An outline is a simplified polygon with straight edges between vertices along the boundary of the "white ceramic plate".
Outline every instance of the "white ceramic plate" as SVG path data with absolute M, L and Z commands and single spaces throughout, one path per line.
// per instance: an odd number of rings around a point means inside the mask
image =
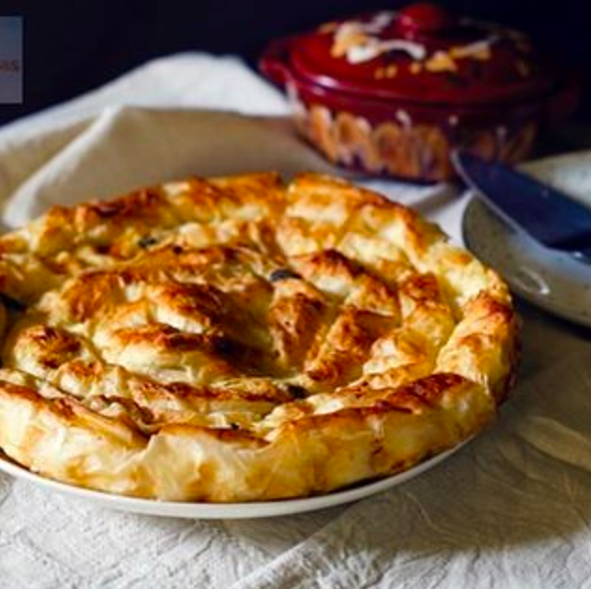
M 309 498 L 272 501 L 264 502 L 215 504 L 210 503 L 169 502 L 135 498 L 109 494 L 70 485 L 46 478 L 32 472 L 10 460 L 0 450 L 0 470 L 10 475 L 71 497 L 89 501 L 99 506 L 128 512 L 159 516 L 198 519 L 248 519 L 291 515 L 333 507 L 362 499 L 383 491 L 407 481 L 433 467 L 451 455 L 467 442 L 463 442 L 455 447 L 420 463 L 413 468 L 381 480 L 359 485 L 346 490 Z
M 466 208 L 463 221 L 463 235 L 467 247 L 483 261 L 501 273 L 510 285 L 514 292 L 530 302 L 552 313 L 580 324 L 591 327 L 591 264 L 576 260 L 573 256 L 546 248 L 523 232 L 514 230 L 479 200 L 473 199 Z M 583 152 L 531 162 L 521 167 L 524 171 L 564 191 L 577 200 L 591 207 L 591 152 Z
M 176 148 L 167 161 L 158 150 L 158 158 L 148 157 L 158 167 L 130 166 L 124 178 L 124 185 L 109 185 L 100 174 L 88 178 L 84 193 L 97 195 L 123 193 L 128 187 L 150 184 L 164 177 L 181 177 L 198 169 L 200 176 L 219 175 L 257 170 L 276 169 L 286 177 L 299 170 L 332 171 L 331 167 L 314 152 L 285 130 L 285 122 L 270 119 L 264 124 L 235 114 L 201 111 L 149 111 L 145 109 L 125 109 L 109 125 L 125 124 L 128 141 L 137 140 L 143 149 L 152 146 L 156 150 L 160 144 L 156 141 L 146 144 L 144 139 L 146 116 L 153 131 L 169 128 L 170 117 L 181 118 L 191 131 L 185 138 L 187 142 Z M 209 519 L 224 518 L 258 518 L 301 513 L 336 506 L 364 498 L 402 483 L 422 473 L 448 457 L 459 446 L 423 462 L 411 469 L 384 479 L 359 485 L 345 490 L 318 497 L 270 502 L 221 504 L 166 502 L 132 498 L 98 492 L 54 481 L 33 473 L 11 461 L 0 453 L 0 471 L 72 497 L 90 501 L 105 507 L 131 512 L 163 516 Z M 29 186 L 27 194 L 11 202 L 10 208 L 4 211 L 9 227 L 26 221 L 26 216 L 38 214 L 46 202 L 52 202 L 52 198 L 39 199 L 39 185 Z M 374 188 L 388 192 L 388 188 L 405 202 L 412 203 L 427 196 L 439 196 L 441 192 L 439 188 L 435 189 L 398 184 L 371 182 Z M 60 170 L 58 195 L 72 204 L 76 199 L 78 193 L 64 196 L 67 190 L 73 191 L 77 184 L 68 173 L 79 174 L 81 170 L 74 167 L 73 172 Z M 85 169 L 93 169 L 93 164 L 100 165 L 100 161 L 86 160 Z M 212 141 L 196 142 L 190 138 L 208 136 Z M 135 136 L 129 129 L 141 129 L 141 134 Z M 104 151 L 106 138 L 102 138 Z

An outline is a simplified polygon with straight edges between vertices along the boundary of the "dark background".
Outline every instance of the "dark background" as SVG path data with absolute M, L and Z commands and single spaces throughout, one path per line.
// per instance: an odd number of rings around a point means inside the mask
M 202 50 L 220 54 L 229 53 L 242 55 L 254 68 L 258 56 L 268 39 L 293 32 L 298 32 L 335 17 L 383 8 L 394 8 L 406 4 L 397 0 L 366 2 L 359 0 L 322 1 L 300 0 L 200 0 L 196 1 L 166 0 L 39 0 L 32 2 L 0 0 L 0 15 L 23 15 L 25 19 L 24 66 L 25 81 L 23 106 L 0 105 L 0 124 L 72 97 L 106 82 L 152 57 L 186 50 Z M 563 55 L 566 64 L 575 64 L 583 71 L 586 79 L 591 79 L 591 20 L 584 12 L 591 12 L 591 3 L 585 0 L 537 1 L 501 0 L 440 0 L 442 4 L 462 14 L 501 22 L 529 32 L 539 44 L 548 50 Z M 578 117 L 591 120 L 590 92 L 586 87 L 584 101 Z

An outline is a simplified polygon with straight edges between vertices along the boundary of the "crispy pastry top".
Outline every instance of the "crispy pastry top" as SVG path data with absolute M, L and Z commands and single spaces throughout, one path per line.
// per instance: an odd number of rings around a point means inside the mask
M 0 377 L 0 449 L 27 466 L 53 478 L 112 492 L 180 500 L 234 501 L 289 497 L 324 492 L 361 480 L 398 471 L 477 432 L 491 417 L 506 394 L 514 372 L 516 339 L 515 317 L 506 283 L 467 252 L 450 244 L 443 232 L 403 206 L 334 178 L 304 173 L 285 186 L 276 174 L 268 173 L 206 180 L 195 178 L 137 191 L 116 199 L 68 208 L 56 207 L 26 227 L 0 237 L 0 327 L 3 343 Z

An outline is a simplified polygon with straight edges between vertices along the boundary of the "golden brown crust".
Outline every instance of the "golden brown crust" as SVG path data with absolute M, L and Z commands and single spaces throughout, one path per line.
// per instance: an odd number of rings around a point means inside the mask
M 56 207 L 28 226 L 0 238 L 0 331 L 4 340 L 0 373 L 0 448 L 11 457 L 44 476 L 113 493 L 174 500 L 251 501 L 324 493 L 360 481 L 397 472 L 478 432 L 495 415 L 496 405 L 505 398 L 515 371 L 517 327 L 507 285 L 468 253 L 449 244 L 441 231 L 401 205 L 334 178 L 304 173 L 285 187 L 274 173 L 203 180 L 197 178 L 137 191 L 117 199 L 71 208 Z

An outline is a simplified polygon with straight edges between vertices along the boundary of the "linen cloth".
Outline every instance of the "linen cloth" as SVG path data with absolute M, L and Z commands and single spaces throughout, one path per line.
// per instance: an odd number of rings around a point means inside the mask
M 358 503 L 309 514 L 263 520 L 190 521 L 134 515 L 106 510 L 0 474 L 0 588 L 158 587 L 291 588 L 301 587 L 458 588 L 591 588 L 591 341 L 588 331 L 574 328 L 524 306 L 523 363 L 518 387 L 493 426 L 446 461 L 409 482 Z M 68 204 L 113 194 L 144 184 L 194 174 L 202 175 L 274 169 L 288 176 L 299 170 L 330 171 L 330 167 L 292 134 L 283 97 L 234 58 L 218 58 L 200 54 L 184 54 L 156 60 L 85 96 L 0 129 L 0 198 L 3 224 L 12 227 L 45 210 L 52 203 Z M 466 199 L 445 185 L 423 188 L 375 179 L 364 183 L 417 208 L 460 241 L 460 220 Z M 201 109 L 221 109 L 243 114 L 213 112 Z

